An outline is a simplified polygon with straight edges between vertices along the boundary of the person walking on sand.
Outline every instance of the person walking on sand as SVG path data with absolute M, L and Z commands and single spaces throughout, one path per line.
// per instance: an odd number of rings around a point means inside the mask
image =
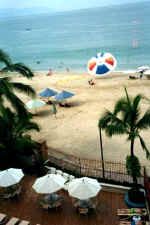
M 55 117 L 56 118 L 57 111 L 56 106 L 56 104 L 54 103 L 52 103 L 52 108 L 53 106 L 52 110 L 53 114 Z
M 145 71 L 139 71 L 139 75 L 138 73 L 140 79 L 142 79 L 144 72 Z

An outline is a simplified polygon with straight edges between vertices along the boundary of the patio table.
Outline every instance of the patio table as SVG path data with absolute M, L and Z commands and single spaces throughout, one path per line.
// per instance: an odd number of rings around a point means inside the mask
M 46 209 L 53 208 L 57 208 L 61 206 L 62 205 L 63 197 L 55 193 L 51 193 L 53 194 L 46 195 L 43 199 L 40 200 L 40 204 L 42 208 Z
M 96 206 L 92 200 L 91 199 L 87 199 L 85 200 L 77 200 L 74 204 L 74 206 L 80 214 L 87 214 L 92 210 L 96 208 Z

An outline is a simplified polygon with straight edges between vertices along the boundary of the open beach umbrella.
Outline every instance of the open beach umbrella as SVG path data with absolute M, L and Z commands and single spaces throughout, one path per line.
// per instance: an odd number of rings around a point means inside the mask
M 101 186 L 96 179 L 94 179 L 86 177 L 81 177 L 83 178 L 79 178 L 75 179 L 68 184 L 68 189 L 69 195 L 70 195 L 81 200 L 87 199 L 96 196 L 101 189 Z
M 58 93 L 57 92 L 51 89 L 47 88 L 45 90 L 39 93 L 39 96 L 42 97 L 49 97 L 54 96 Z
M 143 73 L 146 75 L 150 75 L 150 68 L 149 70 L 147 70 Z
M 150 67 L 148 66 L 141 66 L 137 68 L 137 72 L 142 72 L 143 71 L 144 72 L 150 69 Z
M 32 186 L 34 190 L 38 193 L 46 194 L 50 194 L 59 190 L 62 188 L 64 188 L 64 184 L 66 181 L 67 180 L 60 175 L 56 174 L 48 174 L 44 176 L 37 179 L 33 185 L 34 186 Z
M 114 70 L 117 64 L 117 62 L 115 58 L 112 54 L 108 53 L 105 53 L 101 52 L 103 53 L 98 53 L 96 57 L 92 57 L 88 62 L 88 73 L 92 75 L 103 75 L 108 73 Z
M 37 99 L 33 99 L 31 100 L 26 103 L 26 107 L 29 109 L 35 109 L 42 106 L 46 104 L 44 101 Z
M 2 187 L 6 187 L 16 184 L 21 180 L 24 175 L 21 169 L 10 168 L 10 169 L 5 170 L 0 172 L 0 186 Z
M 73 94 L 75 93 L 73 93 L 63 90 L 63 91 L 59 93 L 56 95 L 55 94 L 55 98 L 57 101 L 62 100 L 69 98 L 70 98 L 75 95 Z

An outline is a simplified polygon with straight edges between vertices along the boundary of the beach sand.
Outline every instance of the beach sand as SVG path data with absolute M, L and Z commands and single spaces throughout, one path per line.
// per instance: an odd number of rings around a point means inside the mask
M 134 80 L 129 79 L 129 74 L 125 74 L 117 72 L 101 77 L 95 78 L 96 84 L 95 86 L 90 86 L 87 81 L 93 77 L 85 73 L 75 73 L 55 74 L 51 76 L 46 76 L 46 72 L 43 71 L 39 72 L 35 72 L 36 76 L 31 80 L 18 76 L 14 76 L 13 81 L 19 81 L 31 85 L 36 90 L 37 94 L 46 88 L 51 88 L 59 92 L 63 90 L 67 90 L 72 92 L 76 95 L 67 101 L 72 104 L 72 107 L 68 108 L 61 107 L 57 105 L 57 118 L 54 117 L 52 113 L 52 105 L 46 105 L 38 109 L 38 115 L 34 119 L 39 125 L 42 131 L 38 132 L 32 132 L 31 134 L 34 139 L 38 141 L 42 139 L 47 141 L 48 146 L 62 152 L 83 158 L 94 159 L 100 159 L 100 146 L 99 139 L 98 120 L 106 109 L 112 110 L 117 99 L 126 95 L 123 87 L 127 87 L 129 95 L 134 96 L 140 93 L 145 95 L 146 97 L 150 97 L 150 81 L 144 76 L 142 80 L 138 79 Z M 119 136 L 114 136 L 110 138 L 106 136 L 104 131 L 102 131 L 102 135 L 104 154 L 104 160 L 120 161 L 125 162 L 126 155 L 130 154 L 130 143 L 126 141 L 127 135 Z M 138 139 L 135 144 L 135 154 L 139 157 L 141 164 L 147 167 L 150 165 L 150 161 L 147 160 L 145 154 L 140 145 Z M 150 149 L 150 128 L 149 131 L 143 132 L 140 134 L 143 136 L 148 148 Z M 144 101 L 141 106 L 141 111 L 144 112 L 150 106 L 148 102 Z M 25 103 L 31 98 L 18 93 Z

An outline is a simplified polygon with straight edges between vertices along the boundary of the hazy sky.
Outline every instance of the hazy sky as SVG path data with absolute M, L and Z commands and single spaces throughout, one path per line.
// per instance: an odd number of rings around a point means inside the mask
M 51 8 L 54 10 L 60 11 L 77 9 L 94 7 L 99 6 L 105 6 L 115 4 L 119 4 L 130 3 L 141 2 L 145 0 L 24 0 L 0 0 L 0 8 L 21 8 L 40 7 L 46 7 Z

